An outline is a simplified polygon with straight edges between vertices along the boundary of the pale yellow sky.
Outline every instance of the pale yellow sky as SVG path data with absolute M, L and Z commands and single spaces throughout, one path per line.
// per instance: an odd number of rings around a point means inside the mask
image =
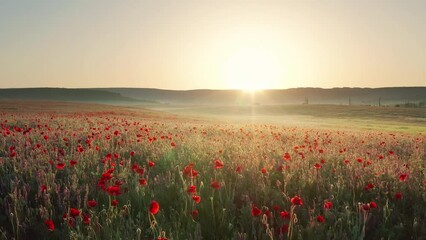
M 23 87 L 145 87 L 169 89 L 215 89 L 238 88 L 349 87 L 426 86 L 426 1 L 391 1 L 379 0 L 351 1 L 347 0 L 337 1 L 160 1 L 59 1 L 22 1 L 6 0 L 0 2 L 0 88 Z

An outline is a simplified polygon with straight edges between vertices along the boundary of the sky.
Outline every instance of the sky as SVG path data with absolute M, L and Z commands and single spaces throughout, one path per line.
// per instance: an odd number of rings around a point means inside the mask
M 150 1 L 86 0 L 0 0 L 0 88 L 49 87 L 83 88 L 126 87 L 173 89 L 266 89 L 308 87 L 369 87 L 426 86 L 426 1 L 420 0 L 390 0 L 268 1 L 242 1 L 220 0 L 211 1 L 157 0 Z

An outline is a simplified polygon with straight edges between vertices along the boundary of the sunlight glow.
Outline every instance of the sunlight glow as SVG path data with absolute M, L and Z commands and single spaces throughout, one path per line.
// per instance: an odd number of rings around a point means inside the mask
M 274 56 L 274 54 L 262 48 L 244 48 L 231 54 L 226 63 L 225 70 L 225 77 L 228 88 L 236 89 L 240 89 L 244 91 L 253 93 L 263 89 L 271 89 L 279 86 L 279 63 Z

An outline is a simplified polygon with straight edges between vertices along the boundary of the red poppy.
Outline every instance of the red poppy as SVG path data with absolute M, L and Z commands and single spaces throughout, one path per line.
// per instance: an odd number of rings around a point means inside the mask
M 299 205 L 299 206 L 303 205 L 303 203 L 302 199 L 298 196 L 297 195 L 291 199 L 291 203 L 294 205 Z
M 196 220 L 198 216 L 199 212 L 199 211 L 195 209 L 195 211 L 194 209 L 191 213 L 193 219 Z
M 314 166 L 315 169 L 319 169 L 322 168 L 322 165 L 318 163 L 317 162 Z
M 262 213 L 262 211 L 260 209 L 253 205 L 252 208 L 252 212 L 251 210 L 252 216 L 256 217 L 261 215 Z
M 49 231 L 54 231 L 55 227 L 54 222 L 50 219 L 49 219 L 45 221 L 45 225 L 46 225 Z
M 149 161 L 148 162 L 149 167 L 154 167 L 155 166 L 155 162 Z
M 41 192 L 43 192 L 47 191 L 47 186 L 46 185 L 42 185 L 40 188 Z
M 241 173 L 242 169 L 241 166 L 237 166 L 236 170 L 234 171 L 237 173 Z
M 135 156 L 135 151 L 131 151 L 130 154 L 130 156 Z
M 56 168 L 60 170 L 63 170 L 65 166 L 65 164 L 63 163 L 58 163 L 57 165 L 56 163 Z
M 78 162 L 74 160 L 70 160 L 70 162 L 69 162 L 71 167 L 72 167 L 78 163 Z
M 214 181 L 211 183 L 211 187 L 218 190 L 219 188 L 220 190 L 221 186 L 219 182 L 218 181 Z
M 400 200 L 404 197 L 403 196 L 401 192 L 397 192 L 395 195 L 395 199 Z
M 321 215 L 318 215 L 316 219 L 317 221 L 317 222 L 321 223 L 325 222 L 325 218 Z
M 399 179 L 402 183 L 402 181 L 406 181 L 408 177 L 408 174 L 401 174 L 399 177 Z
M 70 215 L 74 217 L 75 217 L 80 215 L 80 210 L 79 210 L 75 208 L 70 208 Z
M 291 159 L 291 157 L 289 153 L 287 152 L 281 157 L 286 161 L 292 160 Z
M 197 195 L 193 195 L 195 196 L 192 196 L 192 198 L 197 204 L 200 203 L 201 199 L 201 197 Z
M 196 193 L 196 186 L 192 185 L 188 187 L 187 192 L 187 193 L 194 194 Z
M 377 208 L 377 204 L 373 201 L 372 200 L 369 204 L 369 207 L 373 209 Z
M 94 200 L 89 200 L 87 203 L 88 206 L 92 208 L 97 206 L 97 202 Z
M 91 217 L 90 214 L 84 213 L 82 214 L 82 218 L 83 222 L 87 225 L 90 224 Z
M 190 164 L 184 167 L 183 171 L 184 175 L 189 176 L 187 177 L 193 178 L 197 176 L 198 174 L 198 172 L 197 171 L 193 169 L 194 164 L 192 163 L 190 163 Z
M 214 168 L 216 169 L 220 169 L 224 167 L 224 164 L 220 161 L 222 160 L 217 159 L 215 160 L 214 161 L 214 166 L 215 164 Z
M 116 196 L 121 195 L 121 190 L 119 186 L 110 186 L 105 190 L 107 191 L 109 195 L 113 195 Z
M 366 190 L 370 190 L 374 188 L 374 184 L 370 183 L 368 183 L 365 188 Z
M 160 208 L 160 206 L 158 202 L 156 201 L 152 201 L 150 204 L 150 210 L 149 208 L 150 213 L 155 215 L 156 214 L 159 212 Z
M 369 211 L 370 210 L 370 206 L 368 204 L 364 204 L 363 203 L 362 208 L 364 211 Z
M 329 201 L 326 201 L 328 202 L 324 203 L 324 209 L 327 209 L 328 210 L 332 208 L 333 207 L 333 203 Z
M 114 207 L 115 207 L 120 203 L 115 199 L 111 201 L 111 205 Z
M 139 184 L 143 186 L 146 186 L 147 184 L 147 180 L 144 178 L 143 178 L 139 180 Z
M 264 173 L 264 175 L 268 173 L 266 172 L 268 172 L 266 168 L 262 168 L 261 171 L 263 175 Z
M 290 219 L 290 213 L 286 211 L 281 211 L 280 214 L 281 218 L 285 220 L 286 219 Z

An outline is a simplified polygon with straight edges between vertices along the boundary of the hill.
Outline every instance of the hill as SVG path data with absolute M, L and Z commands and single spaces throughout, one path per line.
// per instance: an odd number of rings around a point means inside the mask
M 94 89 L 76 89 L 54 88 L 22 88 L 20 89 L 0 89 L 0 99 L 17 100 L 41 100 L 60 101 L 83 102 L 110 103 L 122 103 L 137 102 L 141 102 L 141 100 L 135 99 L 129 97 L 123 96 L 119 93 L 111 91 L 105 91 Z
M 238 90 L 189 90 L 185 91 L 138 88 L 118 88 L 100 89 L 106 91 L 110 91 L 128 97 L 141 100 L 146 99 L 162 103 L 179 104 L 213 105 L 258 104 L 266 105 L 275 104 L 301 104 L 307 102 L 310 104 L 344 104 L 365 105 L 379 105 L 379 100 L 381 105 L 391 105 L 412 102 L 417 103 L 426 101 L 426 87 L 393 87 L 391 88 L 335 88 L 331 89 L 313 88 L 300 88 L 276 90 L 264 90 L 253 94 L 242 92 Z

